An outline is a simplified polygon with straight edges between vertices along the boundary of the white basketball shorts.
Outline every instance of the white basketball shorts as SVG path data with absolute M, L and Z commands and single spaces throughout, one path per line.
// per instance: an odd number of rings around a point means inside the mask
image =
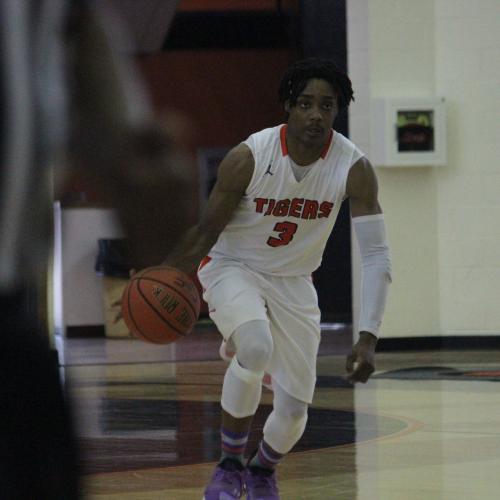
M 203 296 L 209 307 L 209 314 L 226 341 L 238 326 L 253 320 L 265 320 L 269 322 L 274 344 L 273 354 L 266 371 L 271 374 L 274 383 L 278 383 L 288 394 L 307 403 L 312 402 L 316 378 L 316 363 L 320 337 L 320 313 L 316 291 L 309 276 L 283 277 L 260 273 L 253 270 L 240 261 L 217 258 L 212 259 L 206 258 L 199 267 L 198 276 L 204 291 Z

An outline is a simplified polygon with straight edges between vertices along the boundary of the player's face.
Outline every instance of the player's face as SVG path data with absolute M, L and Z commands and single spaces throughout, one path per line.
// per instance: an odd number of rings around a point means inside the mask
M 289 113 L 288 124 L 289 132 L 299 139 L 306 143 L 313 145 L 324 144 L 329 136 L 329 132 L 334 120 L 338 113 L 337 96 L 331 84 L 324 80 L 320 79 L 310 79 L 302 93 L 298 96 L 296 104 L 292 106 L 287 102 L 284 109 Z

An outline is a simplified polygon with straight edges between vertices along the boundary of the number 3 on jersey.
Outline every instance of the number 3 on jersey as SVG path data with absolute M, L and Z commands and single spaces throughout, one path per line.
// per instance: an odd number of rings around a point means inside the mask
M 273 230 L 279 233 L 277 237 L 268 237 L 267 244 L 273 247 L 288 245 L 293 238 L 297 230 L 298 226 L 296 223 L 293 223 L 286 221 L 282 222 L 277 222 L 273 229 Z

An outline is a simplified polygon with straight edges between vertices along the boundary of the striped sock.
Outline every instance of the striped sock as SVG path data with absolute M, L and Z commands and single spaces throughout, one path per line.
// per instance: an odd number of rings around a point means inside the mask
M 281 460 L 285 454 L 280 454 L 275 451 L 263 440 L 261 440 L 257 452 L 254 456 L 250 462 L 249 467 L 257 467 L 261 468 L 274 470 Z
M 222 454 L 221 461 L 227 458 L 238 461 L 243 464 L 244 462 L 244 453 L 248 439 L 249 432 L 233 432 L 222 427 L 221 430 L 221 434 Z

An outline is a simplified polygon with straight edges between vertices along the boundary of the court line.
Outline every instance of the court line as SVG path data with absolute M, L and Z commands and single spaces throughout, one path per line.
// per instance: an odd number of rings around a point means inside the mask
M 407 427 L 397 432 L 361 441 L 357 441 L 350 443 L 322 448 L 313 449 L 295 452 L 291 452 L 290 455 L 298 455 L 322 453 L 342 448 L 351 447 L 400 438 L 410 434 L 424 427 L 424 423 L 415 419 L 408 417 L 395 416 L 384 412 L 379 412 L 375 413 L 367 411 L 361 413 L 376 417 L 381 416 L 405 422 Z M 86 478 L 100 477 L 105 476 L 119 475 L 129 473 L 136 473 L 152 471 L 163 471 L 176 470 L 186 468 L 211 466 L 212 467 L 219 462 L 197 462 L 199 463 L 186 464 L 161 467 L 155 467 L 144 469 L 136 469 L 120 471 L 106 472 L 98 472 L 93 474 L 85 475 Z M 346 409 L 328 408 L 324 408 L 338 411 L 354 413 Z

